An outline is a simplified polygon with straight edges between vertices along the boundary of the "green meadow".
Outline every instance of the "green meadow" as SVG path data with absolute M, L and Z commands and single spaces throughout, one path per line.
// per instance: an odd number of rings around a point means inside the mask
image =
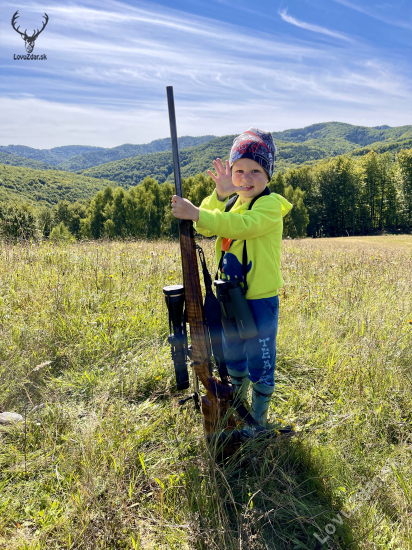
M 205 445 L 201 417 L 191 402 L 181 407 L 177 403 L 186 392 L 177 392 L 168 343 L 168 318 L 161 287 L 182 282 L 179 244 L 175 241 L 104 241 L 57 244 L 48 243 L 0 244 L 0 410 L 21 413 L 23 423 L 0 426 L 0 550 L 180 549 L 231 550 L 409 549 L 412 545 L 412 376 L 412 236 L 384 236 L 283 240 L 282 270 L 286 284 L 280 292 L 281 305 L 275 390 L 269 421 L 280 419 L 296 426 L 296 436 L 248 443 L 225 464 L 216 464 L 214 450 Z M 211 267 L 214 263 L 214 241 L 199 238 Z

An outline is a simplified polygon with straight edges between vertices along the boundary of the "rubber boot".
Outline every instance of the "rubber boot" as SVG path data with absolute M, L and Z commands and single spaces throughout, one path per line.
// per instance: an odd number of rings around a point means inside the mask
M 273 385 L 272 387 L 265 384 L 254 383 L 252 393 L 252 404 L 250 412 L 251 416 L 262 426 L 266 427 L 268 414 L 269 406 L 274 389 Z
M 248 377 L 248 371 L 241 372 L 233 370 L 228 367 L 228 374 L 230 375 L 233 388 L 233 400 L 237 400 L 242 403 L 246 401 L 249 387 L 250 381 Z

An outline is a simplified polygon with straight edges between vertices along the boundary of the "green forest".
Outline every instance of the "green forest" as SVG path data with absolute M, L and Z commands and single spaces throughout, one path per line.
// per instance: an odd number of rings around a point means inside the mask
M 316 165 L 299 167 L 275 173 L 268 185 L 271 191 L 285 196 L 295 207 L 284 220 L 284 237 L 315 237 L 372 234 L 377 231 L 410 232 L 412 228 L 412 148 L 395 153 L 389 152 L 380 154 L 371 151 L 361 156 L 344 155 L 319 161 Z M 34 199 L 31 205 L 3 199 L 0 208 L 0 231 L 5 238 L 45 236 L 53 239 L 146 238 L 177 237 L 178 225 L 171 212 L 170 204 L 175 186 L 166 180 L 161 183 L 156 179 L 148 176 L 139 183 L 126 188 L 118 186 L 113 182 L 66 173 L 49 171 L 39 173 L 73 178 L 65 182 L 64 196 L 73 196 L 72 200 L 60 199 L 61 183 L 53 187 L 53 180 L 46 181 L 41 178 L 28 184 L 24 179 L 27 169 L 1 166 L 1 177 L 10 177 L 7 171 L 20 170 L 21 180 L 15 179 L 14 192 L 16 198 L 19 187 L 26 187 L 26 194 Z M 212 178 L 199 173 L 183 179 L 183 194 L 197 206 L 214 190 Z M 53 202 L 33 203 L 37 193 L 45 184 L 49 186 Z M 76 185 L 83 185 L 83 196 L 75 193 Z

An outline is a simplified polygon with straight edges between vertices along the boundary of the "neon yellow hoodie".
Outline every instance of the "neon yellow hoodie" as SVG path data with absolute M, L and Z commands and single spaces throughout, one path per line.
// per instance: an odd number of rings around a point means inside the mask
M 248 210 L 249 202 L 241 205 L 240 196 L 229 212 L 224 212 L 227 201 L 219 201 L 215 189 L 212 195 L 204 199 L 200 206 L 199 221 L 193 225 L 197 232 L 207 237 L 218 236 L 215 247 L 217 264 L 219 264 L 222 252 L 222 240 L 224 246 L 229 248 L 224 257 L 223 264 L 222 278 L 243 280 L 242 271 L 242 265 L 243 243 L 246 238 L 248 263 L 247 279 L 248 289 L 246 299 L 268 298 L 278 294 L 278 289 L 283 286 L 283 280 L 280 269 L 281 246 L 283 227 L 283 217 L 291 210 L 292 206 L 284 197 L 275 193 L 263 196 L 256 201 L 251 210 Z M 228 243 L 227 239 L 234 240 Z

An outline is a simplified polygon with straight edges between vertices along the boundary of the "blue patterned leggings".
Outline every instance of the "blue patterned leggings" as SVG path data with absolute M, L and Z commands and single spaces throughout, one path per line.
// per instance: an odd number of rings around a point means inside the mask
M 267 386 L 268 392 L 273 391 L 275 383 L 274 378 L 276 359 L 276 339 L 278 326 L 279 308 L 279 299 L 277 295 L 272 297 L 252 300 L 247 300 L 255 319 L 258 332 L 257 336 L 244 340 L 239 337 L 235 337 L 228 339 L 223 330 L 223 346 L 225 358 L 228 369 L 239 372 L 239 376 L 244 376 L 246 372 L 252 383 Z

